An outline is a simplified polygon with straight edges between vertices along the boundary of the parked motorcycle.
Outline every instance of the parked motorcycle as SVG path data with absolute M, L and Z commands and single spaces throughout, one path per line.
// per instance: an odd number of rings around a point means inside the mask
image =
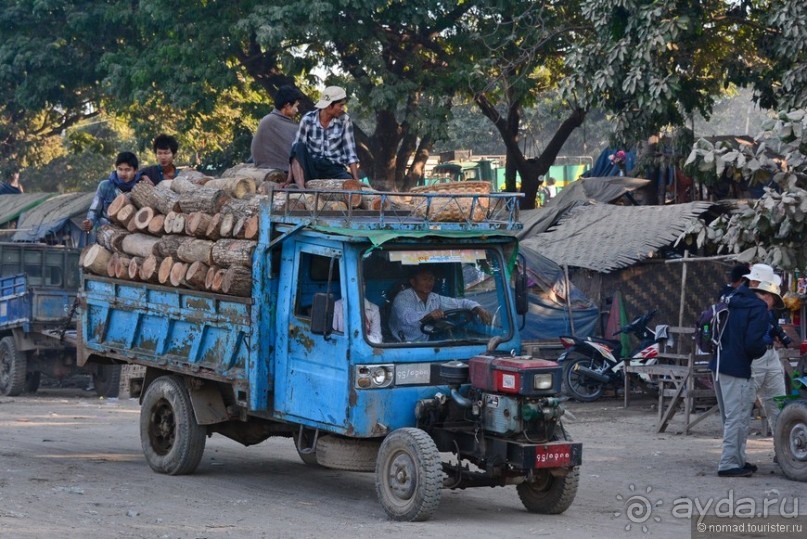
M 578 401 L 587 402 L 595 401 L 602 396 L 605 387 L 609 386 L 615 389 L 624 386 L 622 343 L 618 340 L 589 337 L 585 340 L 571 336 L 561 336 L 560 340 L 565 349 L 557 361 L 563 366 L 563 388 L 566 394 Z M 614 337 L 621 334 L 636 335 L 641 343 L 628 355 L 631 365 L 652 365 L 660 351 L 660 343 L 666 336 L 659 337 L 647 326 L 657 311 L 654 309 L 637 318 L 614 333 Z M 630 373 L 633 378 L 638 374 Z

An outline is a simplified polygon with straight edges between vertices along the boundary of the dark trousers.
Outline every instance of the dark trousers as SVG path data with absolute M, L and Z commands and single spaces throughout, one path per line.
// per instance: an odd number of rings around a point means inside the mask
M 305 144 L 299 142 L 292 145 L 290 159 L 296 159 L 303 170 L 306 182 L 313 179 L 351 179 L 352 175 L 347 171 L 344 165 L 322 158 L 310 155 Z

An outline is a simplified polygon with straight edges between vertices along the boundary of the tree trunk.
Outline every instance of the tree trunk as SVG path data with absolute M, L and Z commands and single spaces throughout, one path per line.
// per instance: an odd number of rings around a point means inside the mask
M 174 235 L 164 235 L 155 245 L 152 253 L 159 258 L 173 257 L 177 257 L 177 250 L 182 243 L 190 240 L 191 239 L 184 236 Z
M 135 228 L 140 231 L 147 231 L 149 227 L 150 223 L 153 219 L 155 215 L 155 211 L 150 207 L 141 207 L 137 212 L 133 220 L 135 223 Z
M 175 262 L 173 258 L 169 256 L 163 259 L 160 263 L 158 271 L 158 282 L 165 285 L 169 284 L 170 280 L 171 272 Z
M 124 237 L 129 234 L 127 231 L 114 225 L 108 224 L 100 227 L 96 235 L 96 242 L 110 252 L 120 252 L 122 249 L 122 244 Z
M 237 199 L 244 199 L 256 193 L 256 184 L 253 178 L 240 176 L 242 177 L 236 177 L 215 179 L 210 181 L 205 184 L 205 188 L 212 188 L 221 189 L 231 197 Z
M 84 268 L 90 272 L 97 275 L 105 275 L 107 264 L 112 256 L 112 253 L 100 245 L 97 244 L 90 247 L 84 258 Z
M 153 254 L 154 246 L 162 240 L 142 233 L 129 234 L 123 239 L 122 248 L 123 252 L 133 256 L 138 256 L 142 258 L 148 257 L 149 255 Z
M 194 236 L 198 238 L 205 237 L 209 223 L 212 219 L 212 216 L 201 212 L 194 212 L 188 216 L 188 217 L 185 221 L 185 235 Z
M 244 297 L 248 297 L 251 295 L 252 283 L 252 275 L 250 270 L 246 268 L 238 266 L 233 266 L 226 270 L 222 282 L 221 291 L 227 294 Z
M 179 196 L 172 191 L 162 190 L 158 190 L 153 186 L 146 182 L 139 182 L 132 188 L 130 197 L 134 205 L 141 209 L 146 207 L 153 208 L 158 212 L 165 215 L 172 211 L 179 211 Z
M 208 266 L 213 263 L 211 252 L 215 243 L 211 241 L 199 239 L 190 239 L 178 246 L 177 253 L 177 258 L 182 261 L 190 263 L 195 262 L 202 262 Z
M 250 268 L 252 265 L 252 255 L 256 245 L 256 241 L 240 240 L 235 239 L 231 240 L 223 239 L 218 241 L 213 245 L 212 254 L 213 262 L 217 265 L 223 267 L 240 266 Z
M 158 214 L 153 217 L 148 226 L 147 231 L 150 235 L 157 236 L 162 236 L 164 233 L 164 225 L 165 215 Z
M 158 274 L 161 261 L 162 260 L 151 254 L 149 257 L 145 258 L 140 268 L 140 277 L 142 281 L 152 283 L 158 282 Z
M 192 287 L 199 290 L 205 289 L 205 282 L 209 266 L 201 262 L 196 261 L 189 266 L 185 276 L 185 281 Z
M 180 194 L 179 203 L 183 213 L 201 212 L 211 214 L 218 213 L 230 198 L 223 190 L 204 187 L 198 187 L 193 191 Z
M 184 286 L 188 286 L 185 280 L 185 276 L 189 265 L 185 263 L 181 262 L 175 262 L 171 269 L 169 277 L 169 281 L 172 286 L 177 287 Z

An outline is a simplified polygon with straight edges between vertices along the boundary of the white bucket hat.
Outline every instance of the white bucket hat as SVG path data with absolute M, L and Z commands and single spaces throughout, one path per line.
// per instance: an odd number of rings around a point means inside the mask
M 780 290 L 779 285 L 772 282 L 766 281 L 762 281 L 755 287 L 751 287 L 750 289 L 755 291 L 759 291 L 768 293 L 774 296 L 775 300 L 774 309 L 781 309 L 785 306 L 782 298 Z
M 750 273 L 742 276 L 750 281 L 764 281 L 777 286 L 777 289 L 781 284 L 781 277 L 775 273 L 771 266 L 764 264 L 754 264 L 751 268 Z

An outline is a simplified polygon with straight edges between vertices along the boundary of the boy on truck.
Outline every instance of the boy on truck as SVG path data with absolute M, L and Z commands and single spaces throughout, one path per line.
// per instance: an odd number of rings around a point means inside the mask
M 86 217 L 81 226 L 83 231 L 88 232 L 92 230 L 94 226 L 108 224 L 107 211 L 112 202 L 120 193 L 129 192 L 137 182 L 136 175 L 138 167 L 138 160 L 133 152 L 122 152 L 117 155 L 115 163 L 115 170 L 105 179 L 100 182 L 93 200 Z

